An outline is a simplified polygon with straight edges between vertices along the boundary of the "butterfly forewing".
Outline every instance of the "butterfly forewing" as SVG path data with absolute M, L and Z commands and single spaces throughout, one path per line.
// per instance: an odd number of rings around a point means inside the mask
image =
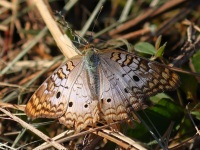
M 125 91 L 132 91 L 131 94 L 137 98 L 139 100 L 144 100 L 144 98 L 154 95 L 159 92 L 161 92 L 167 90 L 173 90 L 177 88 L 177 87 L 180 83 L 178 75 L 169 69 L 167 67 L 156 62 L 147 60 L 130 53 L 119 51 L 115 51 L 102 55 L 103 61 L 107 63 L 107 67 L 111 66 L 110 67 L 110 70 L 112 70 L 112 73 L 116 76 L 115 78 L 119 79 L 121 83 L 123 83 L 126 87 L 127 85 L 126 89 L 122 89 Z M 105 71 L 105 68 L 101 69 Z
M 74 59 L 73 61 L 69 61 L 65 64 L 54 71 L 52 75 L 37 89 L 30 99 L 26 106 L 25 111 L 28 116 L 33 119 L 36 118 L 40 117 L 51 118 L 57 118 L 61 116 L 66 110 L 68 103 L 68 99 L 70 92 L 69 85 L 73 84 L 73 81 L 67 79 L 70 75 L 70 72 L 76 67 L 80 66 L 80 59 Z

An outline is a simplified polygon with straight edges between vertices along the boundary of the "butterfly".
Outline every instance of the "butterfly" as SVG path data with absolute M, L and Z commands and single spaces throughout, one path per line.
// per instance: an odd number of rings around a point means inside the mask
M 59 122 L 70 128 L 74 128 L 77 132 L 82 130 L 89 126 L 95 126 L 99 120 L 103 120 L 107 122 L 111 122 L 126 119 L 132 110 L 137 111 L 147 107 L 146 100 L 148 97 L 167 90 L 174 90 L 179 86 L 180 82 L 178 75 L 167 67 L 154 61 L 150 61 L 128 52 L 117 50 L 98 50 L 92 47 L 86 51 L 85 54 L 76 56 L 70 59 L 63 65 L 54 71 L 35 92 L 30 99 L 26 106 L 25 111 L 28 116 L 33 119 L 41 117 L 48 118 L 58 118 Z

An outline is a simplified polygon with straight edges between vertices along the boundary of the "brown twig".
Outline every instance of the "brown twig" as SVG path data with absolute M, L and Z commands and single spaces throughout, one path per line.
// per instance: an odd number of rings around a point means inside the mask
M 63 34 L 61 30 L 58 26 L 51 12 L 51 10 L 47 2 L 46 3 L 42 0 L 34 0 L 35 4 L 39 11 L 42 17 L 51 33 L 53 37 L 57 44 L 64 56 L 69 58 L 74 56 L 78 54 L 75 51 L 74 46 L 70 39 L 64 34 Z
M 109 35 L 112 36 L 113 36 L 130 28 L 133 27 L 143 21 L 148 18 L 151 18 L 165 11 L 186 1 L 187 0 L 179 0 L 175 1 L 171 0 L 169 1 L 158 8 L 148 8 L 150 9 L 144 12 L 144 13 L 133 19 L 125 23 L 119 27 L 118 27 L 115 29 L 109 32 Z
M 10 108 L 19 110 L 24 111 L 25 107 L 25 105 L 19 105 L 7 103 L 5 103 L 1 101 L 0 102 L 0 107 L 5 108 Z
M 117 35 L 113 37 L 115 38 L 125 39 L 128 40 L 132 40 L 139 37 L 149 33 L 151 32 L 150 28 L 146 28 L 142 29 L 132 32 L 122 35 Z
M 19 118 L 6 110 L 0 107 L 0 111 L 1 111 L 10 117 L 15 121 L 18 122 L 22 126 L 27 129 L 34 133 L 38 136 L 42 138 L 44 140 L 49 143 L 53 146 L 58 149 L 64 149 L 62 150 L 67 149 L 61 145 L 53 140 L 49 137 L 44 134 L 40 131 L 35 128 Z
M 128 29 L 128 28 L 132 27 L 136 25 L 147 18 L 148 17 L 156 10 L 154 9 L 152 9 L 152 8 L 148 10 L 144 13 L 135 18 L 134 19 L 123 24 L 123 27 L 122 25 L 115 29 L 109 32 L 109 35 L 112 36 L 113 36 Z

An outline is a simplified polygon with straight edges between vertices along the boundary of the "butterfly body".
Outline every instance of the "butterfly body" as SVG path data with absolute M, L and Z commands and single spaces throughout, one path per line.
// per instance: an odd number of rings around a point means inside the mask
M 179 76 L 166 67 L 156 62 L 150 61 L 127 52 L 115 50 L 109 51 L 105 50 L 101 52 L 93 48 L 85 52 L 85 55 L 76 57 L 69 60 L 63 65 L 53 72 L 53 73 L 39 88 L 33 95 L 27 105 L 25 110 L 28 116 L 32 118 L 44 117 L 49 118 L 59 118 L 60 122 L 70 128 L 74 126 L 77 131 L 79 131 L 90 125 L 94 126 L 100 120 L 105 120 L 108 122 L 112 122 L 116 120 L 121 120 L 127 118 L 132 109 L 136 111 L 146 107 L 146 98 L 150 96 L 163 91 L 176 89 L 179 84 Z
M 92 49 L 88 49 L 90 50 L 87 50 L 86 54 L 83 59 L 84 61 L 84 66 L 87 72 L 88 76 L 89 83 L 90 85 L 90 89 L 92 94 L 98 96 L 99 94 L 99 87 L 100 83 L 99 79 L 99 75 L 98 71 L 100 62 L 99 55 L 95 53 L 96 52 Z

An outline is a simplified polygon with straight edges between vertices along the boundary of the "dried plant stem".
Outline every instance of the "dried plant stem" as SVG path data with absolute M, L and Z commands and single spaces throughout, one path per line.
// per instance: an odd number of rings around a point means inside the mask
M 12 8 L 12 3 L 5 0 L 1 0 L 0 2 L 0 6 L 2 6 L 8 8 Z
M 119 132 L 115 132 L 105 129 L 101 130 L 103 131 L 98 131 L 94 134 L 96 134 L 109 140 L 113 142 L 126 149 L 135 150 L 137 149 L 142 150 L 147 150 L 147 149 L 143 147 L 138 143 L 131 139 Z
M 10 108 L 19 110 L 24 111 L 25 107 L 25 105 L 21 105 L 13 104 L 2 102 L 0 100 L 0 107 L 5 108 Z
M 55 141 L 60 143 L 72 140 L 84 135 L 88 134 L 93 133 L 97 135 L 107 139 L 113 142 L 126 149 L 128 149 L 127 148 L 131 150 L 135 149 L 146 150 L 146 148 L 145 148 L 135 141 L 134 140 L 127 137 L 121 133 L 119 132 L 114 132 L 107 129 L 104 128 L 106 128 L 116 124 L 118 124 L 124 121 L 126 120 L 123 120 L 123 121 L 119 121 L 108 124 L 100 127 L 92 128 L 88 129 L 87 131 L 83 131 L 79 133 L 60 139 L 57 141 Z M 34 149 L 45 149 L 49 147 L 51 145 L 47 144 L 42 144 L 42 145 Z M 71 133 L 71 131 L 70 130 L 67 134 Z M 62 136 L 64 136 L 63 133 Z
M 20 59 L 34 46 L 35 46 L 35 43 L 36 45 L 38 41 L 46 34 L 47 30 L 47 28 L 44 28 L 35 38 L 30 41 L 29 41 L 23 45 L 27 44 L 26 48 L 24 48 L 20 54 L 15 57 L 15 59 L 13 59 L 13 61 L 8 64 L 0 73 L 0 75 L 2 75 L 6 73 L 10 68 L 12 68 L 13 65 Z
M 68 130 L 64 132 L 52 138 L 52 139 L 56 141 L 57 140 L 63 138 L 61 137 L 65 137 L 65 136 L 70 134 L 74 132 L 74 130 Z M 33 150 L 39 150 L 47 148 L 48 145 L 50 145 L 46 142 L 44 143 L 39 146 L 34 148 Z
M 122 32 L 130 28 L 135 26 L 139 23 L 143 21 L 148 18 L 153 17 L 169 9 L 182 3 L 186 2 L 186 0 L 181 0 L 173 1 L 171 0 L 167 2 L 161 6 L 157 8 L 156 7 L 152 8 L 148 8 L 150 9 L 148 10 L 142 14 L 133 19 L 129 21 L 128 21 L 119 27 L 109 32 L 110 35 L 113 36 Z
M 37 70 L 41 70 L 45 68 L 47 68 L 52 65 L 52 61 L 46 60 L 41 60 L 35 61 L 29 60 L 31 61 L 22 60 L 24 61 L 19 61 L 15 63 L 13 67 L 14 67 L 12 71 L 15 72 L 19 71 L 26 68 L 33 68 Z
M 104 3 L 106 0 L 100 0 L 95 9 L 88 20 L 87 21 L 81 31 L 81 32 L 80 36 L 83 37 L 90 26 L 93 21 L 94 23 L 95 17 L 98 13 L 102 7 Z
M 78 54 L 75 51 L 74 45 L 73 44 L 69 38 L 64 34 L 62 32 L 58 26 L 50 12 L 50 6 L 49 8 L 47 1 L 46 3 L 42 0 L 34 0 L 35 4 L 39 11 L 42 17 L 45 22 L 53 37 L 57 44 L 64 56 L 70 58 Z
M 33 132 L 38 136 L 42 138 L 44 140 L 49 143 L 53 146 L 58 149 L 64 149 L 62 150 L 67 149 L 61 145 L 53 140 L 49 137 L 44 134 L 40 131 L 35 128 L 22 120 L 16 116 L 14 115 L 2 108 L 0 108 L 0 112 L 1 111 L 10 117 L 15 121 L 21 124 L 24 128 L 28 129 L 32 132 Z

